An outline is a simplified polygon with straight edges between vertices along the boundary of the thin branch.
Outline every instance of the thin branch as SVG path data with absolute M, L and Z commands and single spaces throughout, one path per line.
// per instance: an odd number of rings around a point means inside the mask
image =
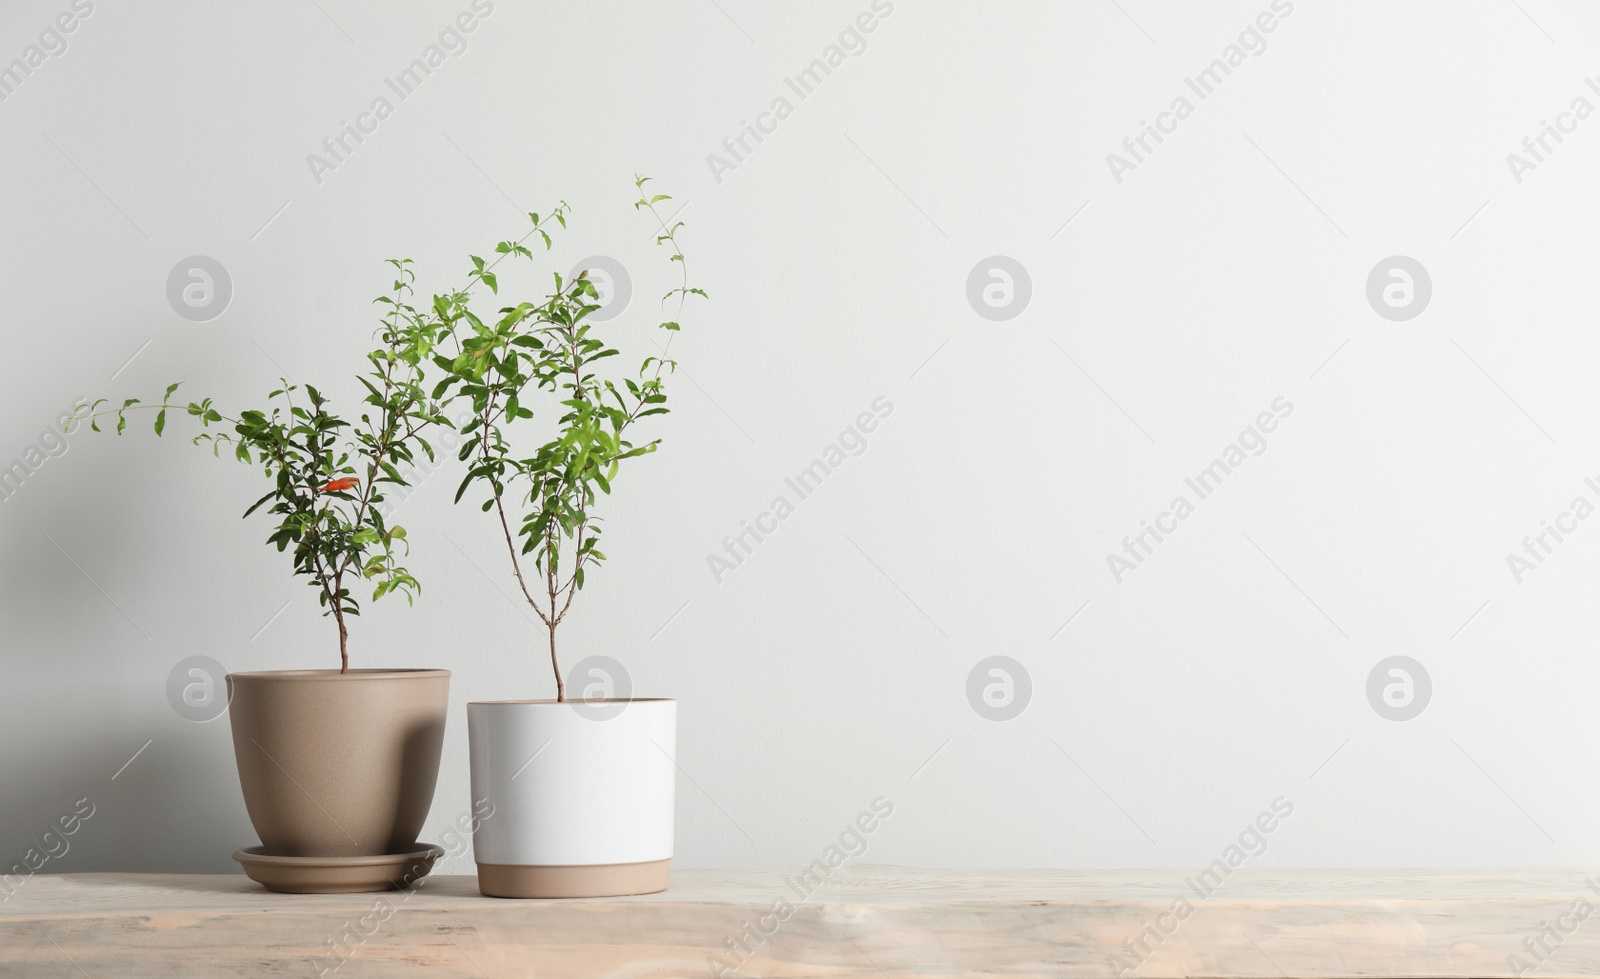
M 551 623 L 541 608 L 528 591 L 521 571 L 512 533 L 509 527 L 501 501 L 500 495 L 497 491 L 494 497 L 495 505 L 506 540 L 511 559 L 515 577 L 526 600 L 548 627 Z

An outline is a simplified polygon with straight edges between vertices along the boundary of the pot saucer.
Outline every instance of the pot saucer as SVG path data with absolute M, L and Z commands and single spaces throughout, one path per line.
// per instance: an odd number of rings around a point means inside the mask
M 240 849 L 233 854 L 233 859 L 242 865 L 247 876 L 272 891 L 284 893 L 317 894 L 373 892 L 397 889 L 414 883 L 430 873 L 434 862 L 446 852 L 438 845 L 422 845 L 420 849 L 406 853 L 365 856 L 301 857 L 266 855 L 261 846 Z

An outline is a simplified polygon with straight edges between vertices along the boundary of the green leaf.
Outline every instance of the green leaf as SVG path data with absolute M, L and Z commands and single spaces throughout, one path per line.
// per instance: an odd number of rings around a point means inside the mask
M 277 497 L 279 491 L 275 490 L 266 494 L 249 507 L 242 516 L 246 517 L 249 516 L 265 503 Z

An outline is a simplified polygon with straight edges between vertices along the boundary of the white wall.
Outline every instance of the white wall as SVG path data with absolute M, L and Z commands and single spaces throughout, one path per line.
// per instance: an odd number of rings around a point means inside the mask
M 1184 84 L 1274 4 L 1267 0 L 1190 4 L 1130 0 L 998 5 L 896 0 L 855 54 L 803 100 L 785 85 L 870 6 L 868 0 L 525 4 L 504 0 L 345 162 L 316 181 L 306 160 L 469 5 L 468 0 L 230 4 L 96 1 L 67 42 L 0 103 L 0 464 L 18 458 L 77 396 L 150 396 L 171 380 L 242 406 L 286 373 L 349 397 L 390 256 L 413 257 L 428 289 L 460 282 L 465 264 L 560 197 L 574 206 L 548 267 L 608 254 L 631 270 L 635 294 L 614 335 L 640 357 L 672 271 L 629 202 L 636 169 L 683 202 L 692 272 L 715 299 L 688 316 L 664 450 L 625 476 L 609 509 L 611 557 L 565 630 L 567 657 L 606 654 L 627 663 L 637 693 L 681 698 L 678 858 L 683 866 L 790 865 L 810 860 L 877 795 L 895 804 L 868 860 L 944 866 L 1194 866 L 1212 859 L 1279 795 L 1294 806 L 1257 862 L 1287 865 L 1509 865 L 1600 861 L 1600 783 L 1591 777 L 1600 519 L 1587 519 L 1519 582 L 1506 561 L 1600 476 L 1595 212 L 1600 119 L 1584 121 L 1519 181 L 1506 157 L 1580 96 L 1599 107 L 1600 14 L 1573 0 L 1469 4 L 1296 1 L 1252 55 L 1203 101 Z M 184 721 L 166 701 L 167 674 L 186 656 L 209 655 L 234 670 L 331 665 L 331 628 L 243 507 L 262 491 L 259 474 L 186 445 L 176 419 L 167 438 L 75 434 L 0 505 L 0 861 L 13 860 L 79 797 L 98 811 L 54 869 L 230 870 L 229 852 L 254 840 L 238 794 L 226 724 Z M 416 610 L 386 599 L 358 624 L 356 663 L 454 669 L 451 722 L 430 835 L 467 808 L 466 701 L 550 694 L 536 631 L 512 601 L 492 529 L 438 474 L 401 508 L 426 593 Z M 879 397 L 894 411 L 737 569 L 716 580 L 707 561 Z M 169 271 L 193 254 L 221 262 L 235 288 L 227 311 L 207 323 L 180 318 L 165 295 Z M 992 322 L 968 304 L 968 273 L 993 254 L 1025 266 L 1033 293 L 1021 316 Z M 1394 254 L 1431 273 L 1432 299 L 1415 319 L 1391 322 L 1368 304 L 1368 272 Z M 1032 700 L 1014 720 L 987 721 L 968 702 L 969 672 L 995 654 L 1024 664 Z M 1433 693 L 1419 717 L 1388 721 L 1368 702 L 1368 674 L 1395 654 L 1423 664 Z M 1279 397 L 1293 410 L 1205 501 L 1185 485 Z M 0 11 L 0 64 L 21 56 L 71 0 L 15 0 Z M 1194 111 L 1119 183 L 1106 157 L 1183 94 Z M 1107 558 L 1183 493 L 1195 510 L 1119 583 Z M 707 156 L 784 94 L 794 111 L 732 169 L 714 174 Z

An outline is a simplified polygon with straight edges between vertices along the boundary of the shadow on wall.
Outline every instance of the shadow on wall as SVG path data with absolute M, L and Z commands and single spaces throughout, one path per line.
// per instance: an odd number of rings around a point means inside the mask
M 72 692 L 33 685 L 45 703 L 80 705 L 87 712 L 76 717 L 57 710 L 49 730 L 12 731 L 0 753 L 0 769 L 6 773 L 6 788 L 0 795 L 0 902 L 25 884 L 30 874 L 97 872 L 239 873 L 230 853 L 256 843 L 235 774 L 227 719 L 197 724 L 144 711 L 125 711 L 119 716 L 86 713 L 112 692 L 85 699 L 81 683 Z M 225 785 L 214 773 L 228 772 Z
M 85 470 L 84 459 L 60 459 L 55 444 L 39 436 L 44 454 L 19 486 L 14 470 L 0 498 L 0 664 L 6 693 L 0 723 L 0 902 L 34 874 L 97 872 L 238 873 L 231 852 L 256 843 L 237 781 L 227 717 L 199 724 L 175 713 L 164 690 L 169 667 L 187 641 L 179 624 L 153 640 L 145 633 L 156 613 L 130 603 L 119 585 L 152 574 L 163 560 L 159 540 L 170 528 L 120 525 L 96 505 L 105 469 Z M 147 483 L 127 479 L 115 484 L 131 508 L 166 488 L 154 478 Z

